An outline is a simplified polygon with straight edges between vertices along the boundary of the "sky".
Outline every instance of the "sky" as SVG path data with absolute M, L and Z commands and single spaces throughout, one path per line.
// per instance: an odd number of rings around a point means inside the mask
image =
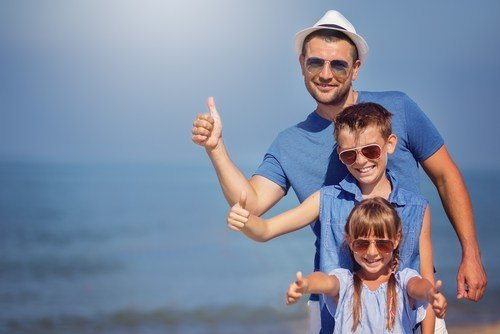
M 53 1 L 7 1 L 0 1 L 0 161 L 24 161 L 90 163 L 160 163 L 180 165 L 209 163 L 203 151 L 191 142 L 191 125 L 197 114 L 206 112 L 206 97 L 213 95 L 223 122 L 223 136 L 236 164 L 256 167 L 276 134 L 306 117 L 316 105 L 305 89 L 293 46 L 293 37 L 295 33 L 314 24 L 329 9 L 337 9 L 347 17 L 369 44 L 370 54 L 355 83 L 355 89 L 372 91 L 401 90 L 414 99 L 439 129 L 454 159 L 462 169 L 500 170 L 499 130 L 500 118 L 496 95 L 500 90 L 500 26 L 498 1 L 359 1 L 237 0 Z

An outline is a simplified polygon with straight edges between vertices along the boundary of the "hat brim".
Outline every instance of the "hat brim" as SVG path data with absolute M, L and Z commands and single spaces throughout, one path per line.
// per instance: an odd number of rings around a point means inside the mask
M 301 55 L 304 41 L 308 35 L 315 31 L 325 29 L 331 30 L 335 30 L 343 33 L 349 37 L 356 46 L 358 53 L 358 58 L 362 64 L 366 61 L 368 54 L 369 49 L 368 45 L 364 39 L 360 36 L 356 34 L 349 31 L 343 29 L 339 29 L 332 27 L 316 26 L 318 27 L 314 27 L 308 28 L 298 32 L 295 36 L 294 41 L 297 55 Z

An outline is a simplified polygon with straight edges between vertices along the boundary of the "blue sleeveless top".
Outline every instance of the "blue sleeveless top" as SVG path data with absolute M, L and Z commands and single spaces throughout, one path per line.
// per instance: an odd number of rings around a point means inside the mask
M 333 269 L 343 268 L 353 272 L 355 269 L 352 262 L 348 245 L 344 241 L 344 229 L 347 219 L 355 204 L 363 200 L 361 192 L 354 177 L 349 174 L 337 185 L 325 186 L 320 189 L 320 208 L 319 219 L 321 231 L 320 238 L 320 270 L 328 275 Z M 400 188 L 397 180 L 391 172 L 387 169 L 387 176 L 391 183 L 392 190 L 388 200 L 396 209 L 402 220 L 403 228 L 403 236 L 399 247 L 400 259 L 398 270 L 409 268 L 420 271 L 419 239 L 426 207 L 428 202 L 422 195 Z M 335 324 L 329 312 L 321 311 L 322 333 L 332 333 Z M 324 307 L 324 299 L 320 298 L 321 309 Z

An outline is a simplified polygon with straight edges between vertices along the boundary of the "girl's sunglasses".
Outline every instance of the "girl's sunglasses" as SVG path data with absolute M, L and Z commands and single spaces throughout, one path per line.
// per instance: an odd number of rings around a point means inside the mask
M 351 246 L 353 251 L 354 252 L 360 254 L 365 254 L 373 241 L 377 249 L 381 253 L 389 253 L 393 252 L 394 248 L 394 242 L 389 239 L 377 239 L 373 240 L 361 239 L 357 239 L 352 242 Z
M 371 144 L 367 145 L 344 150 L 339 153 L 339 157 L 343 164 L 350 166 L 356 162 L 358 153 L 362 154 L 365 158 L 372 160 L 378 159 L 381 155 L 381 147 L 376 144 Z

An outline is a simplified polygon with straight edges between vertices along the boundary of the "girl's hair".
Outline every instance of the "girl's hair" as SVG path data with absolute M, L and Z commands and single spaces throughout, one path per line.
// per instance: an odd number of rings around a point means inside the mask
M 402 235 L 402 222 L 397 212 L 391 204 L 386 200 L 380 197 L 377 197 L 364 200 L 356 204 L 348 217 L 345 227 L 345 233 L 351 241 L 363 237 L 388 238 L 394 240 L 400 239 Z M 396 282 L 394 272 L 396 270 L 399 257 L 399 245 L 393 252 L 392 272 L 389 278 L 387 289 L 387 311 L 388 319 L 386 325 L 387 329 L 392 330 L 394 325 L 395 318 L 395 314 L 397 307 Z M 356 330 L 360 320 L 361 312 L 361 298 L 362 281 L 355 273 L 353 285 L 354 289 L 353 308 L 353 325 L 352 332 Z M 355 262 L 353 257 L 353 264 Z

